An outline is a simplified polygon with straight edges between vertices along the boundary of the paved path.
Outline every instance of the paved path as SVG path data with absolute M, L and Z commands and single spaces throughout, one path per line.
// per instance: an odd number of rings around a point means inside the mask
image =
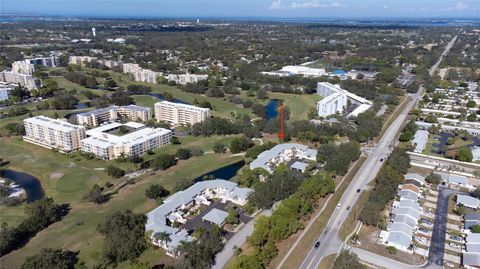
M 234 255 L 234 246 L 241 247 L 246 241 L 247 237 L 253 233 L 254 228 L 254 224 L 258 216 L 263 215 L 267 216 L 271 216 L 271 210 L 263 210 L 257 217 L 250 221 L 228 241 L 222 251 L 218 253 L 215 260 L 215 264 L 211 269 L 222 269 Z

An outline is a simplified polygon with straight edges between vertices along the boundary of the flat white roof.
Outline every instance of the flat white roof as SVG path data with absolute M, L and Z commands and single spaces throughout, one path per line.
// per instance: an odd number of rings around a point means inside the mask
M 64 120 L 58 119 L 54 119 L 43 116 L 37 116 L 30 118 L 24 119 L 24 122 L 28 122 L 37 125 L 45 126 L 46 127 L 65 132 L 67 132 L 78 129 L 83 128 L 85 127 L 81 126 L 74 125 Z
M 211 110 L 208 108 L 204 108 L 187 104 L 182 103 L 178 103 L 166 101 L 163 101 L 155 103 L 155 106 L 165 105 L 175 107 L 180 107 L 189 110 L 195 110 L 207 111 Z

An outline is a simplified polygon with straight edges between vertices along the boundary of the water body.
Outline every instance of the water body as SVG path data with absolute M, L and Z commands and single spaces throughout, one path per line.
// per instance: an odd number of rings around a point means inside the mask
M 147 95 L 154 97 L 160 100 L 165 100 L 165 98 L 163 94 L 157 93 L 148 93 Z M 191 104 L 180 99 L 173 98 L 172 102 L 176 103 L 187 104 Z
M 202 181 L 204 176 L 212 176 L 219 179 L 230 180 L 237 174 L 238 170 L 239 170 L 244 166 L 245 162 L 244 161 L 240 161 L 235 163 L 234 163 L 217 169 L 210 172 L 204 174 L 198 177 L 194 180 L 195 182 Z
M 86 104 L 84 103 L 83 103 L 79 103 L 75 105 L 76 110 L 77 109 L 82 109 L 90 107 Z
M 0 176 L 7 178 L 13 181 L 19 185 L 24 188 L 27 194 L 27 202 L 31 202 L 35 201 L 44 197 L 44 192 L 38 179 L 29 174 L 8 169 L 0 170 Z
M 279 100 L 277 99 L 271 99 L 267 105 L 266 107 L 267 113 L 266 111 L 267 119 L 270 119 L 278 117 L 278 108 Z

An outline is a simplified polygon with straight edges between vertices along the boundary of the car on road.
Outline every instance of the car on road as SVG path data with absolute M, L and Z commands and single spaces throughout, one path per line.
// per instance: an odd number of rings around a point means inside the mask
M 355 192 L 360 193 L 361 191 L 361 189 L 357 189 L 357 191 Z
M 381 157 L 380 162 L 383 162 L 385 160 L 382 158 Z
M 317 241 L 314 246 L 316 248 L 318 248 L 320 245 L 320 241 Z
M 351 206 L 347 206 L 346 210 L 350 210 L 351 208 Z
M 336 208 L 337 208 L 337 209 L 341 207 L 342 205 L 343 204 L 339 203 Z

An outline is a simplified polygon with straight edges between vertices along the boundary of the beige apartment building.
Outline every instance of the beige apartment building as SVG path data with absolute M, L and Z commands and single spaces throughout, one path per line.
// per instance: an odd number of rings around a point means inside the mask
M 24 123 L 26 135 L 23 137 L 24 141 L 52 149 L 57 149 L 63 152 L 68 152 L 80 148 L 81 142 L 86 136 L 86 132 L 85 127 L 71 124 L 63 120 L 50 118 L 43 116 L 37 116 L 35 117 L 24 119 Z
M 158 121 L 164 121 L 176 125 L 192 125 L 196 123 L 205 121 L 206 119 L 210 117 L 211 113 L 210 109 L 180 103 L 176 103 L 167 101 L 162 101 L 154 104 L 155 112 L 155 116 Z
M 152 113 L 150 108 L 143 107 L 135 105 L 129 105 L 125 106 L 112 106 L 78 114 L 77 115 L 77 123 L 81 125 L 93 126 L 97 126 L 105 122 L 111 122 L 116 120 L 119 118 L 126 118 L 135 121 L 139 120 L 142 121 L 146 121 L 152 118 Z

